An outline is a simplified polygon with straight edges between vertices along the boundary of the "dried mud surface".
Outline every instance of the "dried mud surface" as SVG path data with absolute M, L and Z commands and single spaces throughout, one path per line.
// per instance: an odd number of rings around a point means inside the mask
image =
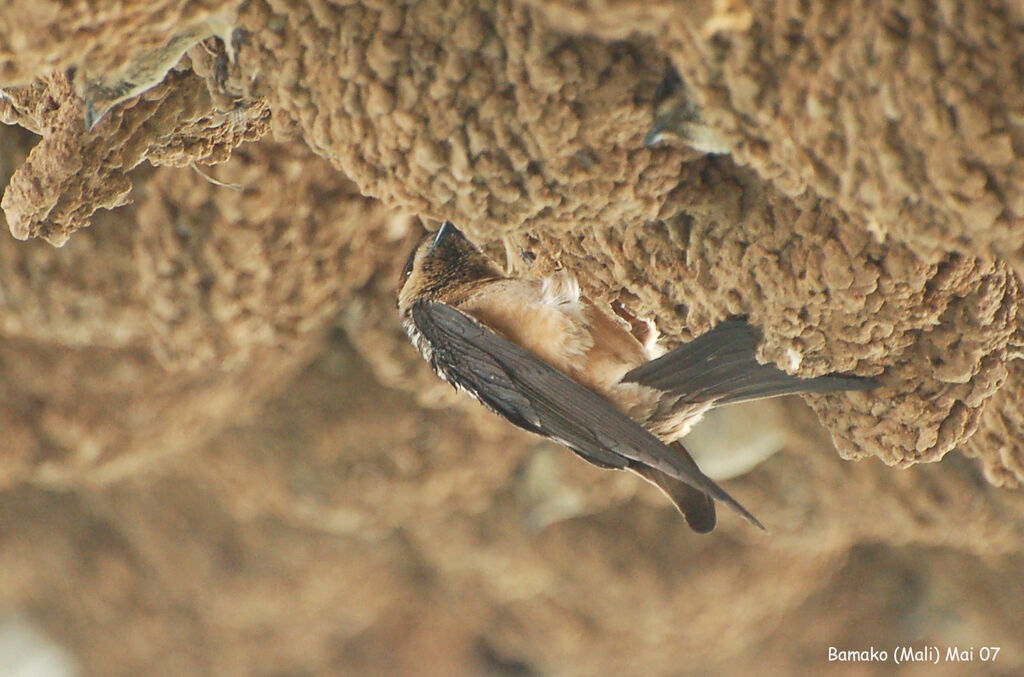
M 1024 385 L 1021 275 L 1024 271 L 1024 15 L 1014 3 L 579 2 L 557 0 L 380 2 L 128 2 L 111 11 L 16 0 L 0 19 L 0 220 L 14 237 L 0 237 L 0 605 L 27 614 L 73 652 L 86 674 L 692 674 L 821 670 L 829 646 L 852 649 L 903 644 L 1002 646 L 998 663 L 971 667 L 1004 675 L 1023 668 L 1021 558 L 1024 533 Z M 654 320 L 669 342 L 690 339 L 731 315 L 745 315 L 765 334 L 760 357 L 806 376 L 842 370 L 879 378 L 878 391 L 786 401 L 771 413 L 785 450 L 728 487 L 771 526 L 766 538 L 727 516 L 711 539 L 689 535 L 659 495 L 624 475 L 598 471 L 501 423 L 436 380 L 405 340 L 393 315 L 393 280 L 422 225 L 448 217 L 525 276 L 570 268 L 590 295 Z M 227 16 L 234 26 L 198 43 L 145 93 L 122 102 L 86 131 L 83 95 L 106 74 L 139 70 L 173 36 Z M 667 69 L 674 67 L 726 155 L 703 155 L 677 139 L 645 149 Z

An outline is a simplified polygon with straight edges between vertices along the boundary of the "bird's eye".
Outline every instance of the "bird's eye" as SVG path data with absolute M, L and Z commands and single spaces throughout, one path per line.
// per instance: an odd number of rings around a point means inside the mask
M 405 265 L 398 284 L 400 290 L 410 276 L 413 270 L 415 261 L 416 249 L 412 250 Z

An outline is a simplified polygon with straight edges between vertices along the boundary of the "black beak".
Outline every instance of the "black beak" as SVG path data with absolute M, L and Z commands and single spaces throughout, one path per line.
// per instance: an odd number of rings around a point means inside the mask
M 643 141 L 643 148 L 652 148 L 661 142 L 664 138 L 664 132 L 668 125 L 668 116 L 666 115 L 658 118 L 648 132 Z
M 459 230 L 454 225 L 451 221 L 445 221 L 440 228 L 428 250 L 429 254 L 446 242 L 455 239 L 465 240 L 465 238 Z
M 90 98 L 86 95 L 85 106 L 85 126 L 87 131 L 92 131 L 103 117 L 106 111 L 97 111 L 93 103 Z

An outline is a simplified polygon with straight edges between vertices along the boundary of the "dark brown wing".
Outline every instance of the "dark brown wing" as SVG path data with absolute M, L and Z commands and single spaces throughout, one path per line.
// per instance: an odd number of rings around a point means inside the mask
M 673 477 L 729 505 L 756 526 L 764 528 L 755 517 L 713 481 L 701 472 L 690 459 L 682 458 L 641 426 L 613 406 L 610 402 L 459 310 L 440 302 L 418 301 L 412 308 L 413 323 L 432 347 L 432 365 L 449 380 L 471 393 L 485 405 L 518 426 L 558 441 L 591 462 L 602 467 L 627 468 L 639 464 Z
M 785 373 L 773 364 L 761 364 L 755 359 L 759 338 L 755 330 L 743 320 L 728 320 L 696 339 L 680 346 L 659 358 L 633 369 L 623 377 L 623 381 L 640 383 L 679 396 L 681 402 L 726 404 L 797 393 L 871 389 L 879 385 L 872 379 L 838 374 L 806 379 Z
M 639 464 L 633 464 L 630 469 L 659 488 L 673 503 L 686 520 L 687 524 L 696 532 L 704 534 L 713 531 L 717 523 L 717 516 L 713 499 L 705 493 L 661 472 Z M 697 467 L 686 449 L 677 440 L 671 446 L 675 452 Z

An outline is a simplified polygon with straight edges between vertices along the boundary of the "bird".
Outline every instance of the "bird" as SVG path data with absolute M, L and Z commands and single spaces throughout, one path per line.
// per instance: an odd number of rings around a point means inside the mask
M 110 110 L 126 100 L 139 95 L 160 84 L 188 51 L 197 44 L 212 36 L 220 37 L 229 59 L 234 62 L 232 35 L 236 16 L 234 10 L 226 10 L 211 14 L 202 21 L 170 36 L 166 42 L 158 48 L 136 54 L 121 67 L 111 72 L 94 73 L 84 63 L 82 68 L 74 68 L 73 83 L 84 102 L 84 123 L 87 131 L 92 131 Z
M 743 318 L 728 319 L 696 339 L 661 354 L 654 340 L 641 341 L 631 325 L 582 295 L 576 278 L 565 272 L 537 280 L 508 275 L 448 220 L 435 233 L 429 233 L 411 250 L 397 285 L 398 316 L 411 341 L 440 377 L 513 424 L 561 444 L 598 467 L 631 471 L 659 488 L 668 497 L 696 533 L 711 533 L 717 524 L 715 501 L 723 502 L 760 530 L 766 528 L 753 514 L 701 471 L 680 440 L 711 407 L 792 393 L 867 390 L 878 385 L 874 379 L 837 373 L 804 380 L 755 359 L 759 335 Z
M 700 153 L 712 155 L 730 154 L 735 141 L 722 130 L 709 124 L 704 111 L 695 94 L 675 69 L 670 66 L 667 70 L 654 95 L 654 122 L 643 139 L 643 147 L 652 148 L 667 142 L 680 142 Z

